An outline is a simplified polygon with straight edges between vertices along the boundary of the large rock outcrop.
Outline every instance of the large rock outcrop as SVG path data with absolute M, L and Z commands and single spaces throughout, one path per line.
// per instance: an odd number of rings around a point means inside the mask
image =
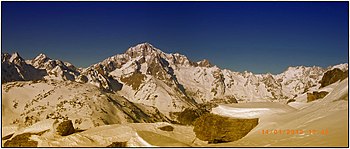
M 197 108 L 186 108 L 184 111 L 175 113 L 177 122 L 178 122 L 183 125 L 193 125 L 194 121 L 201 116 L 205 114 L 210 113 L 211 109 L 217 106 L 217 104 L 210 103 L 206 103 L 204 104 L 199 104 L 198 103 Z
M 48 131 L 41 131 L 43 132 L 33 133 L 25 133 L 19 134 L 15 136 L 11 139 L 6 141 L 3 146 L 4 147 L 22 147 L 37 147 L 38 143 L 39 142 L 30 139 L 30 138 L 32 135 L 36 135 L 40 136 L 46 132 Z
M 325 91 L 322 91 L 318 92 L 314 91 L 313 93 L 307 93 L 307 102 L 311 102 L 316 100 L 319 99 L 323 98 L 329 93 Z
M 230 142 L 235 141 L 240 139 L 249 133 L 254 127 L 258 125 L 258 118 L 250 119 L 237 119 L 211 114 L 204 114 L 194 122 L 194 131 L 196 135 L 197 138 L 204 141 L 208 141 L 208 143 L 215 143 Z
M 16 136 L 12 139 L 7 141 L 4 143 L 4 147 L 37 147 L 38 143 L 39 142 L 28 139 L 30 138 L 32 134 L 30 133 L 23 133 L 25 134 L 21 134 Z
M 336 82 L 339 80 L 343 80 L 348 77 L 348 70 L 344 71 L 340 70 L 342 69 L 336 68 L 331 70 L 330 70 L 326 72 L 323 76 L 321 82 L 320 80 L 321 85 L 320 88 L 327 86 Z
M 209 112 L 201 109 L 197 109 L 187 108 L 185 110 L 179 113 L 178 112 L 178 116 L 176 120 L 181 124 L 184 125 L 193 125 L 193 122 L 202 115 L 206 113 L 210 113 Z

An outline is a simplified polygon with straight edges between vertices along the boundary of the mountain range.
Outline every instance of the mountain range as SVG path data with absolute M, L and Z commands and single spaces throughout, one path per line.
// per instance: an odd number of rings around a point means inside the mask
M 178 53 L 165 53 L 148 43 L 142 43 L 128 49 L 122 54 L 115 55 L 86 68 L 76 68 L 73 64 L 50 58 L 44 54 L 40 54 L 32 60 L 25 60 L 17 53 L 10 54 L 6 53 L 1 53 L 2 67 L 2 80 L 3 98 L 12 98 L 2 103 L 12 108 L 5 108 L 5 113 L 9 113 L 8 121 L 4 123 L 21 123 L 29 125 L 42 119 L 55 117 L 63 119 L 68 118 L 74 120 L 76 125 L 83 129 L 100 125 L 107 124 L 130 122 L 140 122 L 173 121 L 172 112 L 180 112 L 187 108 L 196 108 L 199 104 L 210 103 L 215 103 L 219 104 L 228 103 L 259 102 L 281 102 L 286 103 L 292 99 L 306 102 L 305 94 L 321 89 L 321 81 L 325 73 L 336 68 L 344 72 L 348 70 L 348 63 L 323 68 L 315 66 L 311 67 L 302 66 L 290 67 L 280 74 L 254 74 L 248 71 L 238 72 L 220 68 L 205 59 L 197 62 L 192 61 L 185 56 Z M 19 91 L 22 95 L 12 95 Z M 22 92 L 23 88 L 27 91 Z

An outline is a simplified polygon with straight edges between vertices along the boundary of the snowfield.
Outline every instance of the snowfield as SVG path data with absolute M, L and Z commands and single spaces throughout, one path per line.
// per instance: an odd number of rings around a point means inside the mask
M 246 136 L 240 140 L 233 142 L 220 144 L 210 145 L 210 147 L 229 146 L 248 146 L 252 147 L 261 146 L 270 147 L 268 146 L 281 147 L 285 146 L 298 147 L 305 147 L 309 146 L 316 147 L 346 147 L 348 144 L 348 101 L 343 99 L 345 95 L 348 96 L 348 79 L 346 79 L 341 82 L 334 85 L 334 89 L 323 99 L 309 103 L 302 109 L 289 111 L 290 107 L 283 108 L 286 112 L 271 114 L 260 114 L 260 116 L 256 115 L 259 119 L 259 125 L 255 128 Z M 272 133 L 276 130 L 302 130 L 306 132 L 303 134 L 279 134 L 279 132 L 276 134 Z M 227 113 L 231 113 L 231 115 L 235 116 L 237 111 L 228 110 L 218 114 L 229 116 Z M 262 134 L 262 130 L 269 130 L 273 132 L 269 134 Z M 310 134 L 309 130 L 316 130 L 317 134 Z M 322 131 L 328 131 L 328 134 L 322 134 Z M 256 105 L 256 102 L 251 104 Z
M 297 110 L 287 105 L 282 103 L 268 102 L 253 102 L 251 103 L 245 103 L 220 105 L 217 107 L 212 109 L 212 113 L 215 114 L 229 117 L 240 118 L 260 118 L 264 116 L 269 116 L 273 114 L 277 114 L 291 112 L 295 111 Z

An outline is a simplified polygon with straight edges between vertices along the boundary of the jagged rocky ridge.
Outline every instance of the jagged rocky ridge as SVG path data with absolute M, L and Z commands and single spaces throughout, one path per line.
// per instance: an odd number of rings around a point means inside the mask
M 322 77 L 325 72 L 334 68 L 338 68 L 343 71 L 348 70 L 348 64 L 342 64 L 326 68 L 298 66 L 289 68 L 281 74 L 274 75 L 270 74 L 254 74 L 250 72 L 235 72 L 225 69 L 221 69 L 211 63 L 207 60 L 196 62 L 191 61 L 185 56 L 177 53 L 173 54 L 167 54 L 147 43 L 142 43 L 128 49 L 125 53 L 116 55 L 108 58 L 101 62 L 84 69 L 79 69 L 68 63 L 57 60 L 53 60 L 42 54 L 33 59 L 26 62 L 16 53 L 12 55 L 2 53 L 2 83 L 19 80 L 57 79 L 92 84 L 105 91 L 119 95 L 134 103 L 139 103 L 158 108 L 161 113 L 177 112 L 189 107 L 195 107 L 199 104 L 208 102 L 213 103 L 230 103 L 243 102 L 266 101 L 286 101 L 307 92 L 312 88 L 319 88 Z
M 1 68 L 2 77 L 1 79 L 2 83 L 14 81 L 21 81 L 38 80 L 43 79 L 43 77 L 48 74 L 43 70 L 37 69 L 31 65 L 26 63 L 24 59 L 20 57 L 18 53 L 15 53 L 11 55 L 7 53 L 2 53 L 1 56 L 1 64 L 2 70 Z

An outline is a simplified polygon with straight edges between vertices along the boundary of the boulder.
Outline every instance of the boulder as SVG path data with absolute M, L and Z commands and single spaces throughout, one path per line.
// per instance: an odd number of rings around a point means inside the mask
M 196 135 L 197 138 L 204 141 L 208 141 L 208 143 L 217 143 L 230 142 L 235 141 L 240 139 L 249 133 L 254 127 L 258 125 L 258 118 L 248 119 L 240 119 L 225 117 L 208 113 L 203 115 L 197 119 L 194 123 L 194 131 Z
M 158 129 L 165 131 L 173 131 L 174 129 L 175 128 L 170 125 L 166 125 L 168 126 L 158 127 Z
M 325 91 L 323 91 L 319 92 L 315 91 L 312 93 L 307 93 L 307 102 L 311 102 L 316 100 L 319 99 L 323 98 L 329 93 Z
M 113 143 L 105 147 L 126 147 L 127 143 L 128 142 L 113 142 Z
M 297 101 L 294 99 L 289 99 L 286 104 L 293 102 Z
M 72 134 L 76 131 L 75 130 L 73 126 L 73 124 L 71 120 L 65 120 L 61 122 L 60 122 L 55 129 L 56 129 L 56 132 L 58 135 L 65 136 Z
M 37 141 L 30 140 L 30 137 L 33 135 L 39 135 L 39 136 L 43 134 L 43 133 L 47 131 L 42 131 L 44 132 L 34 133 L 25 133 L 14 136 L 11 140 L 9 140 L 4 143 L 4 147 L 37 147 L 38 143 Z

